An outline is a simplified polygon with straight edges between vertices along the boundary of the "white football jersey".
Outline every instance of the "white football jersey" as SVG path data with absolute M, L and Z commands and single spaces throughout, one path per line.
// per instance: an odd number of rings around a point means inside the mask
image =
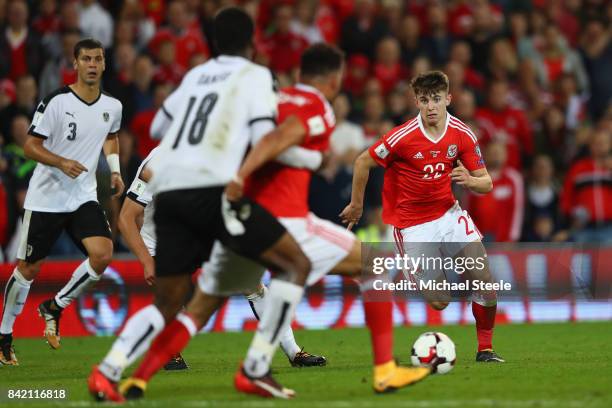
M 172 190 L 219 186 L 226 185 L 237 172 L 254 134 L 251 125 L 260 120 L 275 120 L 277 111 L 277 101 L 272 74 L 269 70 L 241 57 L 223 55 L 194 68 L 187 73 L 181 84 L 164 102 L 162 109 L 172 122 L 160 145 L 158 154 L 149 162 L 154 175 L 150 183 L 153 193 Z
M 143 223 L 140 232 L 142 238 L 151 256 L 155 256 L 156 239 L 154 222 L 153 218 L 154 210 L 154 204 L 152 195 L 148 187 L 148 183 L 141 179 L 140 175 L 144 168 L 149 162 L 155 154 L 159 147 L 155 147 L 142 162 L 131 185 L 127 192 L 127 197 L 131 199 L 144 207 L 144 212 Z
M 29 129 L 29 134 L 44 139 L 43 146 L 51 152 L 68 159 L 76 160 L 88 169 L 73 180 L 57 168 L 38 163 L 31 178 L 23 207 L 28 210 L 46 212 L 72 212 L 87 201 L 97 201 L 97 193 L 96 172 L 98 161 L 103 145 L 109 134 L 119 131 L 121 122 L 122 110 L 122 102 L 102 92 L 93 103 L 88 103 L 78 97 L 70 87 L 65 86 L 45 97 L 38 106 Z

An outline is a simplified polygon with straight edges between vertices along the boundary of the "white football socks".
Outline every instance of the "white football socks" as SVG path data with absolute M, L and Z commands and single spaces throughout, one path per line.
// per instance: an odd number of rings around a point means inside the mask
M 111 380 L 115 381 L 119 381 L 124 370 L 147 351 L 152 341 L 162 330 L 165 326 L 165 322 L 163 317 L 159 310 L 153 305 L 149 305 L 139 311 L 130 318 L 99 367 L 100 371 Z
M 282 331 L 280 334 L 280 346 L 288 358 L 292 360 L 301 349 L 296 342 L 293 331 L 289 323 Z M 259 290 L 247 296 L 247 298 L 257 319 L 260 320 L 264 314 L 264 300 L 267 295 L 268 289 L 262 284 Z
M 247 356 L 244 362 L 244 368 L 247 374 L 252 377 L 262 377 L 269 371 L 271 362 L 276 349 L 279 345 L 281 334 L 292 321 L 297 305 L 300 301 L 304 291 L 303 287 L 292 283 L 276 279 L 272 279 L 268 289 L 269 289 L 264 299 L 264 308 L 265 312 L 259 321 L 258 328 L 247 353 Z
M 89 263 L 89 258 L 88 258 L 75 269 L 69 282 L 59 291 L 55 297 L 56 304 L 62 308 L 64 308 L 71 304 L 74 299 L 75 299 L 88 288 L 100 280 L 101 275 L 98 275 Z
M 0 327 L 0 334 L 11 334 L 13 330 L 13 326 L 17 316 L 21 313 L 24 307 L 32 281 L 26 280 L 16 267 L 9 279 L 5 288 L 2 316 Z

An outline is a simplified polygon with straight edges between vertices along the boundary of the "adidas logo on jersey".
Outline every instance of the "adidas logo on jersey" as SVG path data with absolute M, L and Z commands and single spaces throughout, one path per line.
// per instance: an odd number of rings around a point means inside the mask
M 424 159 L 424 157 L 422 153 L 420 152 L 416 153 L 413 157 L 415 159 Z

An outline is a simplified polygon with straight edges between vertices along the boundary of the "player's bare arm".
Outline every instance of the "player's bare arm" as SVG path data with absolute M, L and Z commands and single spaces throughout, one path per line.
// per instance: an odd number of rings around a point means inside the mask
M 363 211 L 363 203 L 365 191 L 369 175 L 370 169 L 378 165 L 371 156 L 367 150 L 358 155 L 354 165 L 352 186 L 351 201 L 339 215 L 343 223 L 348 225 L 348 229 L 350 229 L 358 222 L 362 215 Z
M 306 135 L 306 130 L 300 120 L 294 116 L 289 116 L 283 123 L 263 137 L 248 154 L 236 176 L 227 186 L 225 190 L 226 197 L 232 202 L 241 198 L 243 193 L 244 180 L 264 164 L 275 158 L 290 147 L 301 143 Z
M 43 146 L 44 139 L 33 136 L 29 136 L 24 145 L 24 153 L 26 158 L 34 160 L 40 163 L 58 168 L 65 174 L 73 179 L 78 177 L 83 172 L 89 171 L 88 169 L 76 160 L 68 159 L 53 153 Z
M 458 166 L 454 168 L 450 174 L 451 180 L 456 183 L 467 188 L 472 191 L 478 193 L 487 193 L 491 191 L 493 187 L 492 180 L 485 167 L 469 172 L 458 159 Z
M 121 177 L 119 159 L 119 143 L 117 133 L 113 134 L 110 134 L 104 143 L 103 148 L 111 173 L 111 189 L 116 190 L 112 197 L 117 198 L 121 196 L 124 190 L 125 186 Z
M 141 236 L 140 231 L 142 225 L 144 213 L 144 206 L 130 199 L 126 199 L 121 209 L 118 225 L 121 232 L 129 248 L 137 257 L 143 266 L 144 270 L 144 276 L 146 281 L 149 285 L 153 285 L 155 280 L 155 276 L 154 272 L 155 266 L 153 257 L 150 254 Z M 150 178 L 152 173 L 146 168 L 140 173 L 139 178 L 147 183 Z

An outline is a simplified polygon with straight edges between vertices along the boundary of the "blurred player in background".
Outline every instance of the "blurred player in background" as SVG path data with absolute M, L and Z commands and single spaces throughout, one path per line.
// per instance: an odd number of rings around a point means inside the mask
M 208 259 L 214 243 L 218 240 L 235 252 L 242 254 L 277 272 L 271 280 L 266 302 L 270 311 L 261 318 L 253 343 L 256 355 L 271 359 L 279 343 L 278 334 L 290 324 L 295 308 L 302 297 L 305 282 L 311 267 L 310 262 L 294 240 L 277 220 L 260 206 L 247 199 L 230 202 L 225 197 L 224 188 L 236 173 L 251 141 L 255 140 L 270 129 L 259 125 L 273 121 L 277 111 L 277 103 L 271 71 L 246 59 L 251 54 L 254 25 L 250 17 L 238 8 L 229 7 L 218 13 L 214 20 L 215 39 L 220 56 L 194 68 L 187 73 L 181 84 L 166 100 L 154 119 L 151 130 L 152 135 L 164 136 L 156 155 L 149 164 L 153 176 L 149 184 L 155 199 L 154 217 L 156 241 L 155 276 L 155 302 L 140 311 L 138 319 L 131 318 L 128 324 L 147 327 L 145 333 L 152 338 L 165 328 L 173 334 L 168 340 L 172 344 L 185 341 L 197 332 L 197 327 L 188 314 L 178 314 L 192 286 L 190 276 L 195 266 Z M 89 392 L 98 400 L 124 401 L 124 397 L 117 390 L 116 382 L 127 362 L 125 353 L 115 353 L 111 350 L 112 361 L 94 367 L 88 381 Z M 267 372 L 252 378 L 253 382 L 281 393 L 289 393 Z M 133 335 L 141 332 L 139 327 L 128 334 Z M 244 364 L 250 364 L 253 357 L 249 355 Z
M 308 205 L 308 192 L 313 170 L 295 168 L 276 162 L 267 162 L 290 146 L 300 146 L 316 152 L 326 152 L 335 126 L 335 118 L 329 102 L 337 95 L 342 81 L 343 55 L 336 47 L 317 43 L 306 50 L 301 58 L 300 84 L 281 90 L 279 97 L 279 127 L 264 137 L 247 157 L 237 176 L 226 188 L 229 200 L 240 200 L 244 184 L 245 194 L 276 216 L 298 242 L 313 266 L 307 281 L 308 286 L 314 284 L 330 271 L 355 277 L 361 273 L 361 244 L 352 233 L 328 221 L 322 220 L 310 212 Z M 226 297 L 252 287 L 263 274 L 265 269 L 216 243 L 210 261 L 204 264 L 204 272 L 199 278 L 195 296 L 188 306 L 185 314 L 201 329 Z M 392 315 L 391 302 L 364 302 L 367 323 L 372 335 L 375 356 L 374 389 L 378 392 L 385 392 L 413 384 L 429 375 L 429 369 L 397 367 L 392 355 Z M 176 333 L 166 329 L 157 339 L 133 376 L 122 385 L 129 395 L 141 395 L 147 382 L 161 367 L 165 359 L 187 345 L 188 336 L 182 343 L 170 341 Z M 238 391 L 268 397 L 291 398 L 294 392 L 279 391 L 252 381 L 270 369 L 270 359 L 253 358 L 253 364 L 246 362 L 233 380 Z M 257 303 L 256 312 L 261 317 L 273 312 L 269 304 Z
M 460 208 L 452 193 L 450 183 L 454 182 L 477 193 L 489 193 L 492 188 L 492 181 L 486 169 L 476 137 L 466 125 L 446 111 L 451 101 L 447 76 L 438 70 L 417 75 L 411 83 L 420 113 L 417 117 L 393 129 L 357 158 L 355 163 L 351 201 L 341 214 L 342 220 L 350 226 L 358 222 L 362 215 L 364 193 L 370 169 L 377 165 L 385 168 L 383 191 L 383 220 L 394 227 L 395 239 L 401 255 L 413 243 L 439 243 L 440 245 L 426 245 L 427 249 L 434 249 L 440 254 L 445 252 L 450 256 L 456 256 L 486 259 L 485 249 L 481 242 L 481 236 L 468 213 Z M 476 362 L 505 362 L 493 351 L 492 342 L 497 302 L 496 291 L 483 291 L 472 293 L 472 309 L 476 322 L 478 344 Z M 484 269 L 474 268 L 466 272 L 469 279 L 492 282 L 487 262 Z M 438 310 L 444 309 L 448 304 L 440 295 L 434 299 L 428 299 L 431 306 Z M 423 271 L 415 271 L 414 278 L 427 278 L 418 276 Z
M 12 330 L 16 317 L 22 312 L 32 282 L 39 272 L 41 265 L 62 232 L 66 231 L 75 243 L 88 258 L 77 267 L 68 283 L 52 298 L 38 305 L 38 312 L 45 321 L 44 334 L 50 347 L 57 350 L 60 346 L 59 322 L 63 310 L 86 289 L 100 280 L 100 276 L 111 261 L 113 250 L 110 228 L 106 217 L 97 200 L 96 181 L 96 169 L 100 152 L 104 152 L 111 171 L 111 187 L 115 189 L 114 199 L 122 194 L 124 187 L 120 172 L 118 133 L 122 115 L 122 103 L 100 90 L 100 80 L 105 67 L 104 50 L 100 42 L 93 39 L 83 39 L 74 46 L 74 67 L 78 74 L 76 83 L 60 88 L 43 99 L 35 112 L 24 149 L 25 156 L 38 162 L 30 182 L 24 205 L 25 209 L 17 258 L 18 263 L 6 285 L 0 332 L 0 364 L 18 365 L 12 345 Z

